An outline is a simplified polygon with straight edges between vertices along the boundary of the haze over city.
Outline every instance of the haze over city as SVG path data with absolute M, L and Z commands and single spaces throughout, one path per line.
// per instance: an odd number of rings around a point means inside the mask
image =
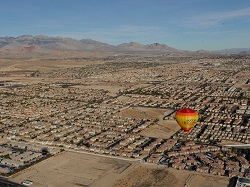
M 15 37 L 28 34 L 33 35 L 43 35 L 69 37 L 79 39 L 92 39 L 114 45 L 131 42 L 138 42 L 143 44 L 160 43 L 179 49 L 196 51 L 201 49 L 206 50 L 213 50 L 235 48 L 249 48 L 250 39 L 249 35 L 250 27 L 250 2 L 247 0 L 236 1 L 220 0 L 213 0 L 209 1 L 203 0 L 180 0 L 176 1 L 168 0 L 159 0 L 155 1 L 147 0 L 128 1 L 118 0 L 112 0 L 104 1 L 98 0 L 88 1 L 76 0 L 72 1 L 62 0 L 49 0 L 39 1 L 27 0 L 23 1 L 15 0 L 10 1 L 5 1 L 1 3 L 0 12 L 1 36 L 10 36 Z

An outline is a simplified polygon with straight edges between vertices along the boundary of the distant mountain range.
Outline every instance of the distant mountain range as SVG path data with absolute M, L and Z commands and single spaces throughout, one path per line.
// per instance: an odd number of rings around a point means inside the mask
M 227 49 L 212 51 L 215 52 L 221 53 L 232 54 L 250 54 L 250 48 L 235 48 L 231 49 Z
M 237 49 L 230 49 L 218 51 L 206 51 L 200 50 L 195 52 L 184 50 L 179 50 L 168 46 L 168 45 L 156 43 L 145 45 L 135 42 L 125 43 L 115 46 L 89 39 L 75 40 L 77 39 L 58 37 L 52 37 L 41 35 L 34 36 L 30 35 L 24 35 L 17 37 L 0 37 L 0 52 L 5 53 L 49 53 L 53 51 L 58 51 L 72 50 L 82 52 L 97 52 L 119 54 L 119 53 L 124 54 L 142 54 L 146 53 L 155 54 L 176 54 L 199 53 L 211 53 L 215 52 L 224 53 L 250 53 L 250 48 L 244 49 L 245 50 Z

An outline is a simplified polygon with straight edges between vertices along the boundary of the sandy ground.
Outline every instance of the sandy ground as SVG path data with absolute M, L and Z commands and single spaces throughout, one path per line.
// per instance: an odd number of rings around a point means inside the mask
M 243 143 L 236 141 L 226 140 L 222 140 L 220 144 L 221 145 L 245 145 L 245 143 Z
M 132 107 L 121 111 L 119 114 L 120 115 L 124 117 L 130 117 L 141 118 L 158 119 L 163 118 L 163 114 L 167 111 L 163 109 L 150 108 L 144 107 Z
M 0 62 L 0 71 L 8 71 L 27 70 L 50 70 L 59 68 L 72 67 L 82 67 L 91 64 L 101 64 L 104 62 L 95 61 L 91 62 L 91 61 L 86 62 L 84 61 L 64 60 L 49 60 L 43 59 L 23 60 L 24 61 L 16 60 L 5 60 L 1 59 Z
M 175 121 L 171 120 L 166 121 L 160 120 L 158 123 L 140 132 L 141 135 L 146 136 L 158 138 L 162 138 L 167 139 L 169 138 L 179 130 L 180 128 L 179 126 Z
M 161 166 L 155 165 L 145 164 L 147 165 L 136 165 L 132 170 L 116 182 L 112 187 L 132 187 L 130 186 L 137 187 L 166 187 L 205 187 L 233 187 L 229 185 L 229 177 L 223 177 L 211 175 L 203 174 L 197 172 L 193 172 L 178 170 L 171 168 L 165 168 Z
M 152 164 L 133 162 L 133 163 L 126 161 L 83 154 L 68 152 L 64 152 L 57 155 L 35 165 L 14 175 L 9 179 L 20 183 L 27 179 L 33 181 L 32 187 L 77 187 L 81 186 L 88 187 L 160 187 L 166 186 L 173 187 L 230 187 L 228 177 L 223 177 L 182 170 L 178 170 L 171 168 L 165 168 L 164 166 Z
M 229 185 L 229 179 L 227 177 L 211 176 L 212 175 L 208 176 L 195 174 L 191 174 L 188 178 L 186 187 L 225 187 Z
M 89 186 L 98 186 L 109 187 L 119 174 L 125 170 L 131 165 L 129 162 L 105 158 L 83 154 L 68 152 L 64 152 L 60 154 L 48 159 L 29 168 L 18 173 L 11 177 L 11 180 L 21 183 L 24 180 L 33 180 L 33 187 L 66 187 Z
M 128 108 L 121 111 L 116 115 L 118 115 L 122 117 L 129 117 L 139 119 L 143 119 L 143 118 L 147 119 L 145 118 L 150 118 L 149 116 L 142 111 L 139 110 L 133 107 L 132 108 Z
M 147 119 L 145 118 L 154 119 L 159 119 L 159 121 L 153 125 L 140 132 L 140 135 L 152 137 L 161 138 L 165 138 L 165 139 L 169 138 L 180 129 L 180 128 L 176 121 L 174 120 L 164 120 L 163 121 L 164 113 L 172 112 L 170 110 L 142 107 L 133 107 L 120 111 L 119 115 L 123 117 L 130 117 L 142 119 L 142 118 Z
M 160 187 L 167 186 L 176 187 L 181 186 L 178 180 L 172 173 L 167 171 L 167 170 L 159 168 L 153 168 L 141 165 L 136 167 L 125 176 L 117 181 L 116 182 L 112 187 L 151 187 L 149 186 Z
M 7 59 L 0 59 L 0 73 L 5 72 L 11 72 L 11 76 L 0 76 L 0 81 L 9 81 L 27 83 L 50 83 L 58 81 L 65 81 L 65 77 L 64 79 L 59 77 L 55 79 L 44 78 L 36 77 L 29 77 L 29 76 L 32 72 L 41 71 L 47 71 L 56 70 L 60 68 L 65 69 L 63 68 L 82 67 L 92 64 L 101 64 L 104 62 L 98 61 L 85 61 L 69 60 L 59 59 L 55 60 L 41 59 L 35 58 L 33 59 L 25 60 L 11 59 L 13 60 Z M 21 74 L 20 71 L 24 71 Z M 66 79 L 67 82 L 69 80 L 67 79 Z
M 244 90 L 248 90 L 250 88 L 250 84 L 238 84 L 240 83 L 236 84 L 235 83 L 234 87 L 241 88 Z

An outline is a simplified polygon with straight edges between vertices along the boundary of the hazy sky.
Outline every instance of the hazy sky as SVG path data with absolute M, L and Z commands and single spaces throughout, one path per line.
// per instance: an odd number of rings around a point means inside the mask
M 156 43 L 163 43 L 175 48 L 180 49 L 197 50 L 201 49 L 208 50 L 228 48 L 250 48 L 250 0 L 0 0 L 0 36 L 17 36 L 26 34 L 70 37 L 78 39 L 88 38 L 115 45 L 132 41 L 139 42 L 143 44 Z

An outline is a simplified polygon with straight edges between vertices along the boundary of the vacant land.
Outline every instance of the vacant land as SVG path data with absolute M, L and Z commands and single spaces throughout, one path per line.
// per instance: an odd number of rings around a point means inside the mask
M 152 168 L 143 166 L 140 166 L 136 167 L 129 173 L 121 179 L 116 182 L 113 186 L 114 187 L 132 187 L 130 186 L 137 187 L 144 187 L 148 186 L 161 187 L 166 186 L 177 187 L 179 183 L 177 178 L 170 172 L 164 169 L 156 168 Z
M 229 184 L 229 180 L 227 177 L 213 176 L 205 174 L 201 174 L 196 172 L 192 172 L 180 170 L 178 170 L 171 168 L 165 168 L 160 166 L 154 165 L 150 165 L 136 165 L 130 172 L 125 175 L 115 183 L 112 187 L 132 187 L 130 186 L 137 187 L 161 187 L 165 186 L 174 187 L 184 187 L 182 186 L 191 187 L 227 187 L 225 186 L 231 187 Z
M 180 128 L 176 121 L 172 120 L 160 120 L 159 122 L 154 125 L 153 125 L 146 129 L 141 132 L 140 135 L 145 136 L 158 138 L 162 138 L 167 139 L 169 138 L 179 130 Z
M 98 186 L 99 181 L 102 181 L 101 186 L 110 186 L 114 180 L 116 180 L 117 176 L 129 167 L 131 163 L 125 161 L 121 161 L 83 154 L 68 152 L 64 152 L 60 154 L 42 162 L 20 172 L 13 176 L 11 180 L 13 180 L 20 183 L 24 180 L 28 179 L 34 182 L 33 186 L 38 187 L 42 187 L 46 186 L 51 187 L 66 187 L 89 186 Z
M 29 84 L 40 83 L 52 83 L 56 81 L 62 81 L 69 80 L 64 78 L 59 77 L 55 79 L 41 77 L 35 77 L 31 76 L 33 73 L 38 72 L 49 73 L 54 70 L 58 70 L 67 68 L 80 67 L 84 67 L 88 65 L 92 65 L 103 64 L 103 62 L 99 61 L 70 60 L 60 59 L 44 59 L 35 58 L 31 59 L 24 60 L 16 59 L 0 59 L 0 81 L 6 81 L 21 82 Z
M 121 111 L 119 114 L 120 115 L 123 117 L 132 117 L 140 119 L 142 118 L 155 119 L 159 119 L 163 118 L 164 114 L 165 111 L 166 113 L 166 109 L 149 108 L 147 107 L 132 107 Z
M 3 71 L 7 71 L 26 70 L 51 70 L 61 68 L 80 67 L 93 64 L 103 64 L 103 62 L 99 61 L 87 61 L 75 60 L 55 59 L 38 59 L 34 58 L 32 59 L 25 60 L 7 59 L 0 59 L 0 66 L 1 64 L 0 70 Z
M 107 187 L 132 187 L 130 186 L 139 187 L 159 187 L 163 186 L 180 187 L 186 186 L 187 187 L 219 187 L 230 186 L 228 177 L 213 176 L 196 172 L 192 172 L 167 168 L 163 166 L 133 162 L 133 163 L 126 161 L 84 154 L 68 152 L 62 152 L 62 153 L 48 159 L 29 168 L 18 173 L 11 177 L 11 180 L 21 183 L 24 180 L 31 180 L 34 182 L 32 186 L 39 187 L 74 187 L 85 186 L 94 187 L 98 186 Z
M 123 117 L 131 117 L 140 119 L 144 118 L 145 119 L 158 119 L 159 121 L 145 130 L 141 131 L 140 135 L 150 137 L 161 138 L 165 138 L 165 139 L 169 138 L 179 130 L 180 128 L 176 121 L 174 120 L 163 120 L 164 114 L 172 112 L 170 111 L 172 110 L 162 109 L 153 108 L 141 107 L 133 107 L 121 111 L 119 114 Z
M 211 175 L 209 176 L 193 174 L 192 176 L 191 174 L 187 181 L 187 187 L 223 187 L 230 186 L 229 183 L 228 179 L 225 177 L 211 176 Z

